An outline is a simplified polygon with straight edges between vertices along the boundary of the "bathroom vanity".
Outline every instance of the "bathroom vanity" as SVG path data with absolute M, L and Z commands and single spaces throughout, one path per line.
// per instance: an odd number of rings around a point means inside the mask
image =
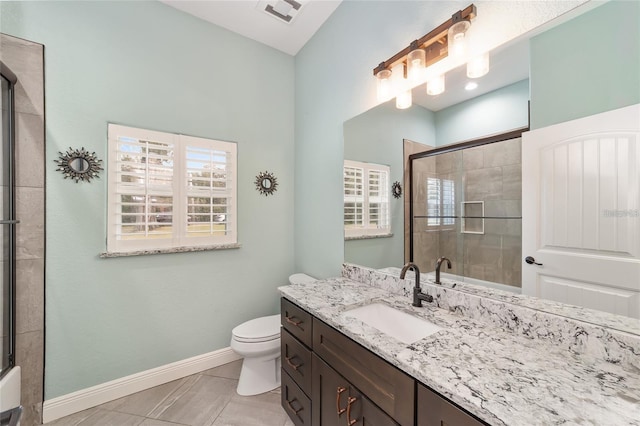
M 433 295 L 435 301 L 420 308 L 413 307 L 406 291 L 412 284 L 387 276 L 363 279 L 363 271 L 343 271 L 343 277 L 307 284 L 281 287 L 282 351 L 282 405 L 295 425 L 516 425 L 581 424 L 640 425 L 640 344 L 634 336 L 558 317 L 553 321 L 541 313 L 493 301 L 423 282 L 423 290 Z M 440 327 L 440 331 L 410 343 L 406 343 L 351 316 L 353 309 L 378 302 L 394 309 L 426 320 Z M 609 346 L 605 352 L 597 344 L 606 341 Z M 484 320 L 478 311 L 488 314 Z
M 283 297 L 281 303 L 282 327 L 282 404 L 295 425 L 338 425 L 344 422 L 348 425 L 360 424 L 381 426 L 402 425 L 435 425 L 448 424 L 477 426 L 484 424 L 455 406 L 425 386 L 418 383 L 408 375 Z M 416 402 L 418 407 L 417 417 L 415 412 Z

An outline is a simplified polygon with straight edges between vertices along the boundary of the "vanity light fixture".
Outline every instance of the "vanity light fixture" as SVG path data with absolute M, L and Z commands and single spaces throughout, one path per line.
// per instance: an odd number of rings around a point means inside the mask
M 470 22 L 477 16 L 476 6 L 472 4 L 464 9 L 458 11 L 449 19 L 422 37 L 412 42 L 405 48 L 374 68 L 373 73 L 377 80 L 377 98 L 380 103 L 396 97 L 396 107 L 405 109 L 411 105 L 410 93 L 412 88 L 427 82 L 427 94 L 436 95 L 444 91 L 444 76 L 441 72 L 431 78 L 428 77 L 429 67 L 447 57 L 451 57 L 454 64 L 469 60 L 469 35 Z M 469 77 L 476 78 L 488 73 L 488 53 L 479 56 L 481 62 L 469 62 L 467 70 Z

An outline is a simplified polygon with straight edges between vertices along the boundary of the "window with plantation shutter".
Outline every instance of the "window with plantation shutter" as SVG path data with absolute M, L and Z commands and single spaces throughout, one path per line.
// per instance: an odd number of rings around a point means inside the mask
M 427 226 L 455 225 L 455 184 L 453 180 L 428 177 L 427 180 Z
M 343 172 L 344 194 L 344 221 L 345 237 L 349 238 L 388 234 L 390 233 L 389 186 L 389 179 L 390 167 L 382 165 L 345 160 Z
M 107 252 L 125 252 L 192 247 L 212 246 L 237 243 L 236 214 L 236 144 L 220 141 L 109 124 L 108 133 L 109 143 L 108 182 L 108 219 Z

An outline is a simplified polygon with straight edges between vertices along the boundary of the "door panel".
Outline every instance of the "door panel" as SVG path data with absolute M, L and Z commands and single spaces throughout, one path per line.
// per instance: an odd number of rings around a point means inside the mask
M 541 265 L 523 264 L 523 293 L 572 304 L 594 308 L 618 314 L 639 317 L 640 267 L 640 105 L 628 107 L 528 132 L 523 135 L 522 167 L 523 177 L 523 256 L 532 256 Z

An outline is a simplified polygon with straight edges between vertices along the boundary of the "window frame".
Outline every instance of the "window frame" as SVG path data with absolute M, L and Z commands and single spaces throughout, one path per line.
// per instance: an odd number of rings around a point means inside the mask
M 390 180 L 390 167 L 386 165 L 348 160 L 345 159 L 343 165 L 343 227 L 345 238 L 373 237 L 391 234 L 391 205 L 389 184 Z M 347 199 L 345 192 L 345 169 L 348 167 L 362 170 L 362 224 L 359 226 L 356 225 L 352 228 L 347 229 L 344 219 L 345 213 L 345 204 L 352 201 Z M 387 226 L 382 227 L 376 226 L 372 226 L 370 219 L 370 199 L 371 195 L 370 186 L 370 171 L 383 172 L 386 176 L 386 182 L 380 185 L 379 192 L 382 199 L 380 203 L 386 215 L 381 222 L 386 222 Z
M 237 244 L 237 143 L 144 129 L 108 123 L 107 204 L 107 254 L 127 253 L 143 251 L 169 252 L 173 250 L 212 248 Z M 127 192 L 118 180 L 119 168 L 118 164 L 119 140 L 122 136 L 142 141 L 150 141 L 172 145 L 172 179 L 170 187 L 172 221 L 171 234 L 166 238 L 143 238 L 130 240 L 119 238 L 118 221 L 122 213 L 118 209 L 121 194 Z M 212 151 L 224 151 L 226 156 L 230 161 L 225 167 L 227 183 L 224 190 L 217 191 L 220 196 L 228 199 L 228 208 L 225 218 L 227 227 L 223 235 L 202 237 L 189 236 L 187 219 L 188 213 L 189 181 L 187 151 L 188 147 L 204 148 Z M 147 196 L 151 196 L 149 180 L 137 187 Z M 149 232 L 149 216 L 155 214 L 146 209 L 143 213 L 145 217 L 145 232 Z M 214 198 L 217 192 L 211 188 L 209 197 Z M 214 224 L 212 211 L 211 220 L 203 223 Z M 134 192 L 135 185 L 131 185 L 130 191 Z

